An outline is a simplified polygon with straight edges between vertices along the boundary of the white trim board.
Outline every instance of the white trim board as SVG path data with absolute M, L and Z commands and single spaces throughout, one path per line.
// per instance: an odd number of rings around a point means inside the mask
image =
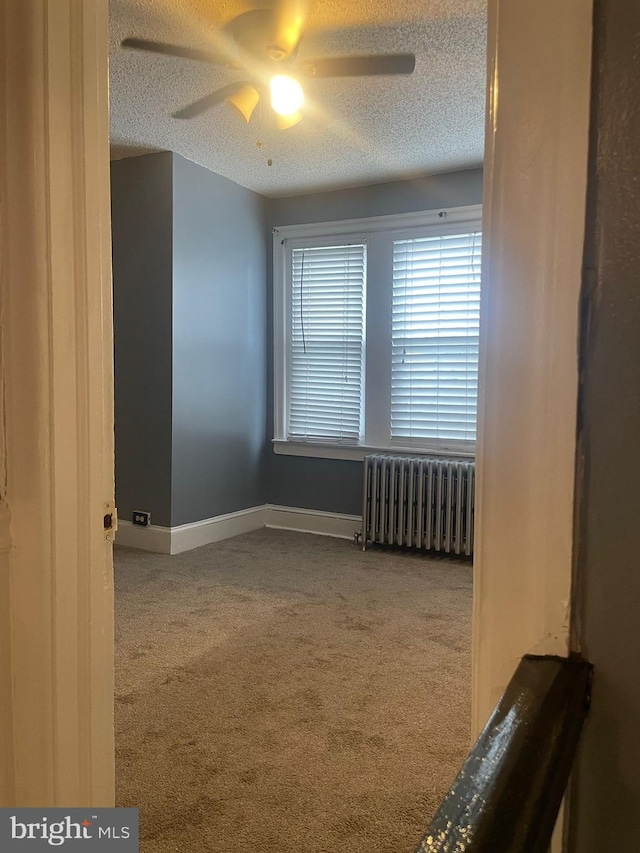
M 484 237 L 483 243 L 474 571 L 472 730 L 479 733 L 524 653 L 567 655 L 568 650 L 573 546 L 578 370 L 576 346 L 583 257 L 591 71 L 592 3 L 585 0 L 545 0 L 526 7 L 503 0 L 489 2 L 487 146 L 484 173 Z M 540 64 L 541 50 L 550 61 Z
M 171 528 L 157 525 L 140 526 L 128 521 L 119 520 L 116 536 L 116 544 L 162 554 L 173 555 L 265 527 L 302 532 L 351 540 L 356 530 L 361 527 L 361 516 L 266 504 Z
M 171 534 L 171 528 L 154 525 L 145 527 L 136 525 L 131 522 L 118 519 L 118 528 L 115 535 L 115 545 L 130 547 L 162 554 L 170 554 Z
M 267 505 L 265 526 L 269 528 L 290 530 L 352 540 L 356 530 L 362 526 L 362 516 L 335 513 L 275 505 Z
M 313 442 L 308 443 L 285 440 L 271 439 L 274 454 L 285 455 L 357 461 L 363 461 L 367 455 L 378 454 L 424 457 L 424 456 L 460 459 L 475 459 L 475 452 L 443 448 L 439 449 L 430 449 L 377 447 L 360 445 L 356 446 L 343 446 Z
M 570 601 L 572 586 L 578 383 L 577 344 L 584 238 L 592 63 L 592 0 L 540 0 L 535 5 L 492 0 L 488 4 L 488 77 L 484 179 L 484 229 L 482 277 L 472 645 L 472 733 L 479 733 L 524 653 L 567 655 L 569 648 Z M 562 849 L 560 818 L 551 848 L 554 853 Z
M 476 222 L 482 216 L 482 205 L 470 205 L 466 206 L 440 208 L 410 213 L 313 223 L 275 226 L 272 230 L 275 247 L 282 239 L 291 240 L 316 237 L 337 236 L 386 231 L 398 231 L 403 229 L 436 226 L 441 227 L 443 222 L 459 224 L 469 222 Z
M 119 520 L 115 544 L 128 546 L 163 554 L 176 554 L 264 527 L 266 515 L 266 506 L 262 505 L 187 524 L 171 527 L 152 525 L 145 527 L 133 524 L 132 522 Z
M 108 4 L 101 0 L 24 0 L 1 4 L 0 11 L 0 156 L 2 276 L 0 311 L 2 318 L 0 365 L 2 430 L 0 528 L 0 792 L 1 805 L 107 807 L 114 806 L 113 663 L 113 568 L 111 531 L 104 528 L 103 517 L 111 513 L 114 493 L 113 458 L 113 359 L 108 130 Z

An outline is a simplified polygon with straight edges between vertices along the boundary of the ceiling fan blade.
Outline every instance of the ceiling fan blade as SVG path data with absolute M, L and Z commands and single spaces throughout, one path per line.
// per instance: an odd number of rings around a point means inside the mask
M 237 66 L 229 60 L 226 56 L 208 51 L 196 49 L 160 42 L 158 42 L 135 38 L 128 38 L 122 41 L 122 47 L 129 49 L 133 49 L 148 52 L 157 53 L 170 56 L 195 60 L 225 67 L 233 68 Z
M 172 117 L 178 119 L 187 119 L 192 118 L 223 102 L 228 98 L 238 93 L 243 87 L 252 85 L 246 81 L 240 81 L 220 88 L 213 92 L 196 101 L 184 108 L 172 114 Z
M 396 75 L 404 75 L 413 73 L 415 66 L 415 56 L 411 54 L 380 54 L 367 56 L 353 56 L 326 58 L 319 58 L 302 62 L 300 68 L 307 76 L 321 78 L 361 76 Z
M 276 0 L 271 19 L 272 23 L 267 46 L 267 50 L 271 59 L 276 60 L 285 59 L 294 53 L 300 40 L 306 21 L 311 0 Z

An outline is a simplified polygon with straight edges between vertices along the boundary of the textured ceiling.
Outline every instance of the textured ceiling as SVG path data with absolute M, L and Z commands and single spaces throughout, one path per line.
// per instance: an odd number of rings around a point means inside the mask
M 302 80 L 311 113 L 287 132 L 270 128 L 269 109 L 259 107 L 247 126 L 221 104 L 196 119 L 172 120 L 170 113 L 242 75 L 237 72 L 189 60 L 124 50 L 119 46 L 123 38 L 133 36 L 214 50 L 220 47 L 221 26 L 248 9 L 268 6 L 268 0 L 254 4 L 243 0 L 110 0 L 111 58 L 111 137 L 113 158 L 155 150 L 171 150 L 265 196 L 285 195 L 474 167 L 482 162 L 483 150 L 486 17 L 485 0 L 314 0 L 299 52 L 300 59 L 356 53 L 415 52 L 417 69 L 411 76 Z

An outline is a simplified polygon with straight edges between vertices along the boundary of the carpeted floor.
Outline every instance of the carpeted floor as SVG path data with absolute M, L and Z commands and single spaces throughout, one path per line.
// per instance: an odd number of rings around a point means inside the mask
M 371 550 L 364 554 L 347 541 L 274 530 L 262 530 L 173 557 L 116 548 L 116 724 L 118 805 L 140 807 L 142 853 L 411 853 L 469 747 L 471 570 L 468 565 L 419 555 Z

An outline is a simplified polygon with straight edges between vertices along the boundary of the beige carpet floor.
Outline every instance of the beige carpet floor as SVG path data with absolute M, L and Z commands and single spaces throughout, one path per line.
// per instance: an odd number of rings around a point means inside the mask
M 471 567 L 465 564 L 413 554 L 373 550 L 363 553 L 347 541 L 274 530 L 262 530 L 176 556 L 162 556 L 124 548 L 116 548 L 116 724 L 118 805 L 140 807 L 142 852 L 155 853 L 412 853 L 469 747 Z

